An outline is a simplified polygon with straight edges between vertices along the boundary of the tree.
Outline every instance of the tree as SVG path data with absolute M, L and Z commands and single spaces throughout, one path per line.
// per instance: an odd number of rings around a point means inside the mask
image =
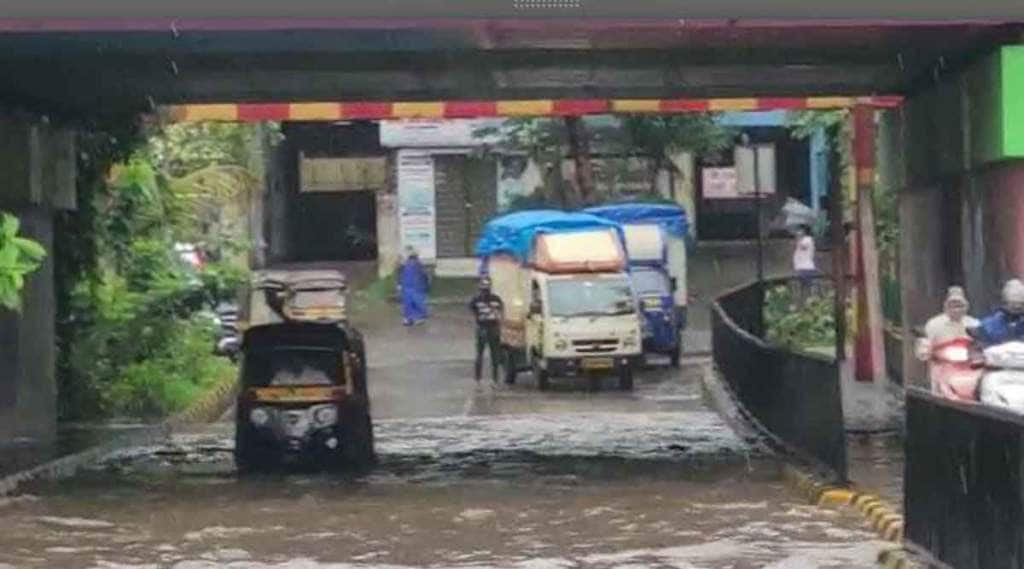
M 627 147 L 651 158 L 651 186 L 653 191 L 656 181 L 658 171 L 670 165 L 669 154 L 675 152 L 686 151 L 698 156 L 715 156 L 732 146 L 734 137 L 733 130 L 718 123 L 713 113 L 666 115 L 651 116 L 647 115 L 630 115 L 623 119 L 624 142 Z
M 46 251 L 39 243 L 19 235 L 20 223 L 16 217 L 6 212 L 0 212 L 0 306 L 12 310 L 19 310 L 21 305 L 20 293 L 23 287 L 25 278 L 39 267 L 46 255 Z
M 698 114 L 663 115 L 629 115 L 605 128 L 585 128 L 586 118 L 568 117 L 564 122 L 548 118 L 517 118 L 505 120 L 501 127 L 490 127 L 479 129 L 474 134 L 481 138 L 498 137 L 500 147 L 526 153 L 548 174 L 545 181 L 544 196 L 535 196 L 532 201 L 561 203 L 565 207 L 595 200 L 592 166 L 588 158 L 591 145 L 599 145 L 611 152 L 626 156 L 647 156 L 650 160 L 650 187 L 654 192 L 658 170 L 671 166 L 668 154 L 684 150 L 699 156 L 715 155 L 732 145 L 733 130 L 719 124 L 712 113 Z M 565 193 L 560 164 L 567 154 L 574 159 L 576 167 L 576 187 L 580 189 L 580 195 Z

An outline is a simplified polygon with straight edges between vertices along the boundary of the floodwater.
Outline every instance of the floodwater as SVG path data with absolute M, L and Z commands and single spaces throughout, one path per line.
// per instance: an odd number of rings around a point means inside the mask
M 25 495 L 0 501 L 0 567 L 117 568 L 304 568 L 507 567 L 528 569 L 668 567 L 686 569 L 872 567 L 883 545 L 854 513 L 810 507 L 781 482 L 776 459 L 736 435 L 704 401 L 699 380 L 700 362 L 691 361 L 679 371 L 661 367 L 639 374 L 635 392 L 618 392 L 610 381 L 599 393 L 586 390 L 586 382 L 561 382 L 549 393 L 536 392 L 527 373 L 513 386 L 474 383 L 465 353 L 471 336 L 453 308 L 422 328 L 369 330 L 370 346 L 391 345 L 398 354 L 392 358 L 384 348 L 371 348 L 371 385 L 379 466 L 360 475 L 292 473 L 239 478 L 231 462 L 231 424 L 218 424 L 178 434 L 162 446 L 130 449 L 70 479 L 28 487 Z

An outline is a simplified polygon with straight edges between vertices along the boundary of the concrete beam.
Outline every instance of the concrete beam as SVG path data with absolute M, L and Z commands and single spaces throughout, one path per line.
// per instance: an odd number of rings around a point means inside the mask
M 786 65 L 767 67 L 752 65 L 697 66 L 667 62 L 649 62 L 643 65 L 615 66 L 598 62 L 583 64 L 547 64 L 543 64 L 495 66 L 436 63 L 420 67 L 414 65 L 401 69 L 353 70 L 344 68 L 300 69 L 266 69 L 241 67 L 222 71 L 177 66 L 177 75 L 171 69 L 71 68 L 45 75 L 28 74 L 24 69 L 0 66 L 0 73 L 26 77 L 6 90 L 14 96 L 31 94 L 57 104 L 72 104 L 83 109 L 126 108 L 145 110 L 151 103 L 232 102 L 381 100 L 398 101 L 476 99 L 716 97 L 760 96 L 853 95 L 875 92 L 895 92 L 900 88 L 895 64 L 873 65 Z

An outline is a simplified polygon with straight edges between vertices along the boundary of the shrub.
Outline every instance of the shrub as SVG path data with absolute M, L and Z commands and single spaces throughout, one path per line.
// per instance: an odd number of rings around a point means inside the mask
M 833 300 L 831 294 L 819 290 L 809 295 L 802 307 L 797 301 L 794 286 L 771 286 L 766 292 L 764 310 L 765 334 L 768 341 L 783 347 L 793 349 L 805 349 L 824 346 L 833 346 L 835 342 L 835 321 L 833 311 Z

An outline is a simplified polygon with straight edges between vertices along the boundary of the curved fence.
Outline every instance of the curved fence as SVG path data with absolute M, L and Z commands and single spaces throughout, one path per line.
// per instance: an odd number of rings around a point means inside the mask
M 788 350 L 765 341 L 766 326 L 764 314 L 766 291 L 778 286 L 792 286 L 792 279 L 775 279 L 755 283 L 731 290 L 717 299 L 712 308 L 712 343 L 715 364 L 741 406 L 763 427 L 780 440 L 793 452 L 804 458 L 828 467 L 844 481 L 847 475 L 845 430 L 840 389 L 840 374 L 835 358 Z

